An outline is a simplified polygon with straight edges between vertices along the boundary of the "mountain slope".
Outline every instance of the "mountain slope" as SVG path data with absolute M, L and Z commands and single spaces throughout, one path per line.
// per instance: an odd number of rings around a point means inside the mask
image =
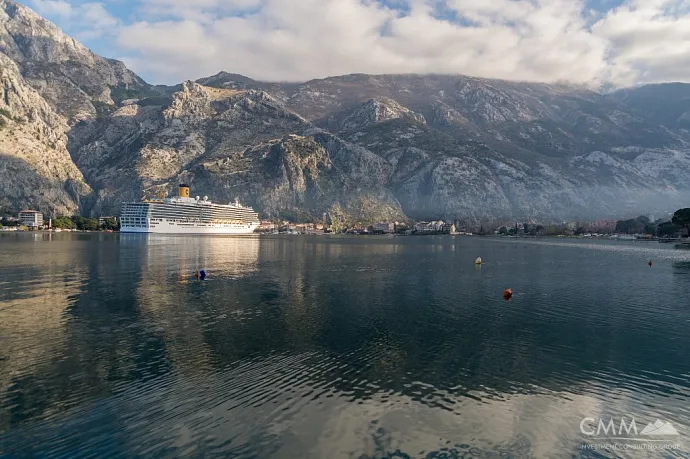
M 690 84 L 680 83 L 669 83 L 665 84 L 655 84 L 634 88 L 623 89 L 612 93 L 609 97 L 614 100 L 624 103 L 629 106 L 650 122 L 671 128 L 690 129 Z
M 65 34 L 55 25 L 41 17 L 31 10 L 11 0 L 0 0 L 0 50 L 17 64 L 26 82 L 41 94 L 56 112 L 66 117 L 70 123 L 97 115 L 100 111 L 114 105 L 116 101 L 146 92 L 151 87 L 118 61 L 104 58 L 95 54 L 78 42 Z
M 690 201 L 690 136 L 684 128 L 684 87 L 641 88 L 607 96 L 575 86 L 511 82 L 452 75 L 346 75 L 297 84 L 268 83 L 225 72 L 169 88 L 150 86 L 120 63 L 96 55 L 27 8 L 8 0 L 0 0 L 0 53 L 4 100 L 0 105 L 0 155 L 7 159 L 0 167 L 4 190 L 2 205 L 13 210 L 29 205 L 53 214 L 79 211 L 95 215 L 118 214 L 121 202 L 172 192 L 178 181 L 190 182 L 195 192 L 221 202 L 238 198 L 258 209 L 263 216 L 314 220 L 326 216 L 330 221 L 356 223 L 405 217 L 457 219 L 532 218 L 551 220 L 600 217 L 651 210 L 671 210 Z M 643 106 L 656 97 L 659 103 L 645 114 Z
M 345 145 L 341 140 L 327 134 L 315 134 L 310 137 L 288 137 L 314 129 L 310 123 L 285 108 L 281 103 L 263 91 L 212 88 L 186 81 L 180 91 L 167 98 L 145 99 L 127 104 L 107 118 L 81 122 L 72 130 L 72 150 L 76 163 L 98 190 L 97 213 L 117 212 L 122 199 L 138 199 L 143 195 L 154 196 L 173 189 L 177 181 L 189 182 L 200 193 L 213 193 L 214 200 L 229 201 L 237 197 L 274 217 L 290 215 L 311 219 L 320 218 L 325 209 L 341 205 L 347 208 L 362 196 L 382 197 L 382 206 L 395 209 L 391 213 L 401 217 L 402 213 L 390 192 L 383 188 L 390 167 L 386 161 L 368 151 Z
M 0 211 L 6 212 L 24 207 L 37 207 L 51 214 L 70 214 L 78 211 L 81 202 L 91 191 L 78 168 L 74 165 L 67 150 L 67 124 L 22 78 L 16 65 L 0 52 Z
M 329 134 L 317 131 L 305 136 L 289 135 L 281 139 L 266 142 L 224 159 L 201 163 L 184 177 L 200 188 L 218 190 L 221 200 L 230 200 L 237 197 L 256 206 L 267 217 L 277 217 L 311 221 L 320 221 L 326 212 L 331 221 L 343 224 L 352 224 L 375 221 L 379 219 L 402 219 L 404 215 L 395 197 L 385 186 L 390 174 L 390 165 L 379 157 L 364 149 L 349 145 L 338 138 Z

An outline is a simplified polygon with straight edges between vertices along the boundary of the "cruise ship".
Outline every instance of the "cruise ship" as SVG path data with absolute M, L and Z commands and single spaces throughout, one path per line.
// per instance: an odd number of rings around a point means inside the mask
M 121 212 L 121 232 L 126 233 L 198 234 L 225 235 L 243 235 L 253 233 L 260 223 L 258 215 L 251 207 L 244 207 L 237 202 L 227 205 L 216 204 L 209 201 L 207 197 L 190 198 L 190 187 L 182 183 L 179 187 L 179 196 L 157 200 L 147 200 L 135 203 L 124 203 Z

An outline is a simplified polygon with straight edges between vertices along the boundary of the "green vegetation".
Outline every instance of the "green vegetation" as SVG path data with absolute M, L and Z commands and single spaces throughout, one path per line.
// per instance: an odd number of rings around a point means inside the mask
M 632 219 L 618 221 L 616 225 L 615 231 L 618 233 L 630 234 L 655 234 L 656 230 L 653 225 L 650 225 L 650 221 L 648 217 L 644 216 L 642 216 Z M 647 230 L 651 230 L 651 233 L 648 233 Z
M 70 217 L 58 217 L 53 220 L 52 224 L 53 228 L 66 229 L 76 229 L 76 225 L 75 224 Z
M 99 119 L 107 118 L 116 110 L 116 106 L 99 101 L 93 101 L 92 103 L 96 110 L 96 117 Z
M 53 227 L 63 229 L 76 229 L 82 231 L 96 231 L 100 229 L 98 219 L 79 216 L 66 217 L 58 217 L 53 220 Z
M 18 222 L 14 221 L 9 221 L 8 217 L 2 217 L 1 224 L 2 226 L 9 227 L 13 227 L 18 226 Z
M 125 100 L 132 99 L 141 99 L 163 95 L 165 95 L 165 90 L 161 88 L 151 87 L 146 87 L 135 85 L 132 88 L 122 83 L 117 86 L 110 86 L 111 94 L 111 98 L 115 101 L 116 105 Z
M 137 103 L 140 107 L 153 106 L 160 106 L 164 109 L 169 107 L 172 103 L 172 97 L 165 95 L 159 96 L 147 97 L 138 101 Z
M 659 224 L 657 228 L 657 232 L 656 233 L 658 237 L 665 238 L 671 238 L 676 236 L 678 232 L 678 227 L 674 223 L 670 222 L 664 222 Z
M 673 224 L 686 230 L 688 235 L 690 236 L 690 208 L 683 208 L 685 209 L 680 209 L 675 212 L 672 221 Z
M 119 231 L 120 227 L 118 220 L 115 218 L 106 218 L 104 222 L 102 229 L 103 229 L 107 231 Z
M 78 230 L 85 231 L 96 231 L 100 229 L 99 223 L 98 219 L 82 217 L 80 216 L 72 216 L 71 218 L 75 225 Z
M 690 207 L 676 211 L 671 221 L 659 222 L 652 223 L 647 217 L 643 216 L 632 219 L 618 221 L 616 227 L 616 232 L 630 234 L 652 234 L 662 238 L 674 237 L 678 236 L 679 230 L 684 228 L 690 236 Z

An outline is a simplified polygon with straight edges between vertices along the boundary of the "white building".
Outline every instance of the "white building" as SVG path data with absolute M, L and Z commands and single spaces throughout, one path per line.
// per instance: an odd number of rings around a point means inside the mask
M 434 221 L 430 222 L 420 222 L 415 225 L 415 230 L 419 233 L 424 233 L 439 232 L 443 231 L 445 223 L 442 221 Z
M 20 224 L 26 226 L 30 228 L 42 228 L 44 224 L 43 214 L 37 211 L 31 210 L 24 210 L 19 213 L 19 218 Z

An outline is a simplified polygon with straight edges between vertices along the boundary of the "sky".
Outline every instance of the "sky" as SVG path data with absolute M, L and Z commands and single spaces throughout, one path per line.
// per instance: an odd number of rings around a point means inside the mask
M 547 82 L 567 82 L 594 86 L 621 87 L 653 82 L 690 81 L 690 0 L 98 0 L 20 0 L 99 54 L 122 60 L 151 84 L 173 84 L 226 71 L 265 81 L 300 81 L 352 73 L 433 73 L 462 74 L 480 77 Z

